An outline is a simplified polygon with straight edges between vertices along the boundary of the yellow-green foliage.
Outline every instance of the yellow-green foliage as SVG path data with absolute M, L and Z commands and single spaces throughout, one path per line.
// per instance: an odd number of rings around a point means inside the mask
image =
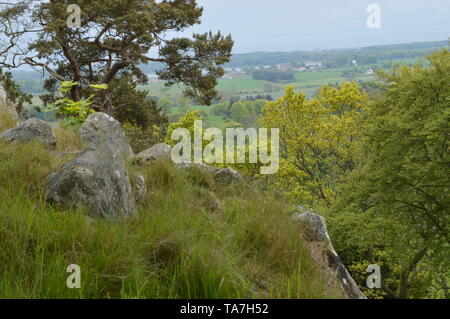
M 178 170 L 169 162 L 157 162 L 150 167 L 131 168 L 145 175 L 149 191 L 145 203 L 140 205 L 136 214 L 128 219 L 90 219 L 84 210 L 59 210 L 45 202 L 45 177 L 70 158 L 57 159 L 39 144 L 10 145 L 0 142 L 0 277 L 0 298 L 238 298 L 267 297 L 310 298 L 341 297 L 338 293 L 325 286 L 301 239 L 299 227 L 293 220 L 290 207 L 272 196 L 246 184 L 230 186 L 217 185 L 211 176 L 199 170 Z M 66 269 L 69 264 L 77 264 L 81 267 L 82 289 L 68 289 L 66 285 L 67 274 Z M 62 144 L 71 149 L 77 142 L 66 142 Z M 69 138 L 73 133 L 63 134 L 57 135 Z M 220 200 L 220 208 L 215 204 Z
M 343 83 L 337 89 L 326 86 L 322 87 L 317 97 L 307 101 L 305 93 L 295 93 L 293 87 L 287 88 L 285 96 L 274 102 L 266 103 L 260 123 L 265 127 L 280 128 L 280 148 L 281 154 L 279 180 L 279 186 L 286 190 L 287 194 L 292 200 L 313 206 L 314 204 L 323 203 L 329 205 L 336 196 L 335 186 L 354 167 L 358 149 L 356 145 L 360 134 L 360 119 L 367 103 L 367 98 L 356 83 Z
M 208 155 L 211 157 L 205 157 L 204 149 L 213 141 L 209 140 L 202 140 L 203 161 L 217 167 L 231 167 L 248 176 L 257 177 L 255 176 L 261 177 L 260 172 L 260 167 L 264 166 L 258 159 L 257 163 L 249 163 L 250 152 L 254 151 L 258 155 L 258 139 L 252 143 L 246 142 L 246 146 L 238 146 L 234 143 L 234 163 L 227 163 L 226 144 L 226 128 L 239 128 L 242 126 L 238 123 L 233 123 L 237 125 L 227 125 L 222 130 L 223 145 L 224 147 L 220 163 L 215 162 L 215 153 Z M 202 120 L 201 112 L 199 109 L 194 111 L 187 111 L 184 116 L 180 118 L 178 122 L 170 124 L 166 138 L 166 143 L 170 145 L 174 145 L 179 142 L 171 139 L 172 132 L 176 129 L 181 128 L 185 128 L 191 133 L 191 147 L 192 157 L 193 159 L 194 147 L 194 122 L 197 120 Z M 238 163 L 238 154 L 241 152 L 245 154 L 245 163 Z M 206 129 L 202 129 L 202 137 L 204 137 Z M 269 139 L 268 151 L 271 149 L 270 138 Z M 213 140 L 220 137 L 215 136 Z M 218 151 L 216 148 L 214 152 Z
M 62 97 L 50 105 L 46 106 L 45 111 L 48 112 L 52 111 L 56 113 L 57 117 L 61 117 L 71 124 L 79 126 L 83 124 L 85 120 L 90 114 L 94 112 L 94 109 L 91 107 L 94 102 L 95 94 L 90 94 L 87 98 L 75 101 L 70 98 L 64 96 L 74 87 L 78 86 L 80 84 L 78 82 L 68 81 L 64 81 L 59 85 L 61 86 L 60 91 Z M 104 84 L 99 85 L 90 85 L 91 88 L 95 90 L 104 90 L 108 88 L 108 85 Z
M 171 136 L 173 131 L 179 128 L 184 128 L 188 129 L 191 135 L 191 138 L 194 138 L 194 122 L 197 120 L 201 120 L 204 118 L 199 114 L 201 114 L 201 110 L 195 110 L 193 111 L 188 111 L 183 115 L 185 116 L 180 117 L 179 121 L 175 123 L 172 123 L 169 125 L 166 139 L 166 143 L 170 145 L 174 145 L 179 142 L 177 141 L 172 140 Z

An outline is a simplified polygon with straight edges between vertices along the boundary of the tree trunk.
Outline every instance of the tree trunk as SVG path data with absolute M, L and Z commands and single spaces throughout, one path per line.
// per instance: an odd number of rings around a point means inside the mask
M 100 108 L 99 106 L 99 111 L 104 112 L 112 116 L 113 111 L 112 98 L 110 90 L 109 89 L 107 90 L 103 90 L 100 96 L 100 100 L 99 102 Z
M 409 297 L 407 297 L 408 283 L 408 279 L 411 272 L 415 269 L 417 265 L 420 261 L 426 254 L 428 250 L 428 247 L 424 247 L 419 251 L 417 253 L 411 260 L 407 266 L 403 269 L 400 276 L 400 280 L 399 297 L 401 299 L 405 299 Z
M 81 97 L 80 96 L 80 91 L 78 85 L 71 87 L 70 92 L 72 100 L 76 102 L 80 101 Z
M 407 270 L 403 270 L 401 273 L 400 279 L 399 298 L 400 299 L 407 299 L 407 290 L 409 273 Z

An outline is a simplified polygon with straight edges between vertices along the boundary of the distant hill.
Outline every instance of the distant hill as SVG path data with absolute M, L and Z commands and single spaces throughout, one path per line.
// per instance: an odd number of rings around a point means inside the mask
M 438 49 L 448 46 L 448 41 L 434 41 L 430 42 L 421 42 L 400 44 L 362 47 L 364 48 L 356 48 L 329 50 L 298 51 L 288 52 L 259 52 L 240 54 L 234 54 L 232 60 L 227 66 L 233 68 L 272 65 L 283 63 L 302 63 L 314 61 L 320 61 L 326 63 L 339 64 L 339 61 L 345 62 L 349 59 L 354 58 L 372 63 L 376 63 L 383 60 L 415 58 L 420 57 Z M 140 67 L 147 73 L 152 73 L 161 68 L 161 63 L 151 63 Z
M 363 59 L 373 61 L 370 63 L 375 63 L 379 60 L 395 59 L 416 58 L 432 52 L 439 48 L 446 47 L 449 43 L 446 41 L 434 41 L 432 42 L 424 42 L 401 44 L 377 46 L 373 46 L 361 48 L 346 49 L 328 50 L 302 51 L 286 52 L 261 52 L 241 54 L 235 54 L 232 60 L 229 64 L 230 67 L 244 67 L 251 66 L 270 65 L 282 63 L 303 63 L 312 61 L 329 62 L 333 62 L 346 57 Z

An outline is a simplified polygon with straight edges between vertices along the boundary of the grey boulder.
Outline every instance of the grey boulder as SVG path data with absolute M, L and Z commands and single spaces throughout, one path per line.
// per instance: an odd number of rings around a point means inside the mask
M 79 156 L 67 164 L 59 171 L 48 176 L 48 189 L 47 200 L 51 202 L 56 203 L 68 208 L 80 206 L 87 207 L 90 211 L 92 217 L 112 217 L 122 215 L 128 215 L 132 213 L 135 204 L 129 179 L 127 167 L 124 162 L 119 159 L 106 158 L 103 154 L 93 150 L 87 150 Z
M 298 209 L 304 212 L 298 216 L 298 219 L 306 223 L 309 227 L 308 226 L 309 231 L 307 235 L 308 237 L 308 241 L 313 242 L 325 242 L 330 249 L 334 250 L 332 243 L 327 230 L 326 222 L 324 217 L 313 213 L 307 210 L 305 211 L 303 207 L 299 206 Z
M 128 160 L 134 157 L 134 153 L 126 138 L 125 134 L 117 120 L 105 113 L 98 112 L 89 116 L 80 129 L 80 134 L 85 143 L 87 148 L 113 154 L 115 154 L 125 160 Z
M 228 167 L 224 168 L 219 168 L 209 165 L 202 163 L 182 163 L 177 165 L 178 167 L 184 169 L 197 168 L 206 172 L 212 174 L 215 180 L 220 181 L 231 184 L 234 183 L 239 183 L 243 181 L 242 176 L 236 171 Z
M 333 247 L 327 228 L 325 218 L 319 215 L 313 213 L 300 206 L 298 206 L 299 211 L 304 213 L 297 216 L 297 219 L 303 222 L 307 229 L 305 236 L 304 236 L 309 245 L 313 259 L 324 268 L 324 273 L 332 277 L 332 281 L 338 285 L 346 297 L 350 299 L 367 299 L 365 295 L 363 294 L 354 280 L 348 272 L 345 266 Z
M 145 164 L 152 161 L 164 158 L 170 158 L 172 149 L 170 145 L 164 143 L 160 143 L 153 146 L 148 149 L 143 151 L 136 156 L 136 159 L 140 162 L 144 164 Z
M 52 131 L 51 126 L 44 121 L 36 118 L 32 118 L 20 124 L 16 127 L 8 130 L 0 134 L 0 138 L 12 143 L 24 143 L 34 141 L 36 140 L 48 148 L 53 149 L 56 147 L 56 139 Z
M 213 177 L 217 180 L 223 181 L 229 183 L 238 183 L 243 181 L 243 179 L 241 175 L 236 171 L 228 167 L 217 170 L 215 173 Z
M 67 207 L 83 206 L 88 208 L 92 217 L 98 216 L 107 217 L 126 216 L 132 214 L 135 208 L 135 200 L 130 181 L 127 164 L 127 160 L 132 157 L 132 152 L 118 121 L 104 113 L 95 113 L 89 117 L 80 129 L 82 137 L 88 148 L 57 172 L 50 175 L 47 182 L 48 189 L 47 200 Z

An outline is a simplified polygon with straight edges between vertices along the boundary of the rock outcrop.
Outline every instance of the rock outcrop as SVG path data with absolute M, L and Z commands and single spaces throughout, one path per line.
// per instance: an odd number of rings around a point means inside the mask
M 224 168 L 219 168 L 209 165 L 202 163 L 183 163 L 179 164 L 176 164 L 178 168 L 187 169 L 195 167 L 205 171 L 213 175 L 214 179 L 230 183 L 242 182 L 243 180 L 242 176 L 236 171 L 228 167 Z M 156 160 L 163 159 L 171 159 L 171 153 L 172 149 L 170 145 L 162 143 L 155 145 L 148 149 L 140 153 L 135 157 L 136 161 L 142 165 L 148 164 Z
M 90 149 L 118 156 L 125 160 L 129 160 L 135 156 L 131 147 L 127 140 L 124 132 L 121 127 L 119 122 L 112 117 L 104 113 L 99 112 L 90 115 L 80 129 L 80 134 L 87 148 Z
M 311 254 L 316 263 L 321 266 L 329 281 L 337 284 L 347 298 L 354 299 L 366 299 L 366 298 L 348 272 L 345 266 L 334 249 L 327 229 L 325 218 L 309 211 L 303 212 L 306 210 L 300 206 L 299 211 L 303 213 L 296 217 L 305 224 L 307 231 L 305 234 L 304 239 L 308 242 Z
M 212 174 L 215 174 L 219 169 L 215 167 L 206 164 L 200 163 L 191 163 L 185 162 L 187 163 L 176 164 L 177 167 L 183 169 L 189 169 L 196 168 Z
M 93 113 L 86 121 L 80 129 L 81 135 L 87 147 L 85 151 L 67 164 L 57 172 L 52 174 L 48 178 L 48 200 L 66 207 L 83 206 L 89 208 L 92 216 L 110 217 L 129 215 L 135 210 L 135 198 L 133 194 L 128 171 L 127 161 L 134 156 L 118 121 L 104 113 Z
M 1 110 L 11 115 L 15 121 L 19 121 L 19 117 L 16 109 L 14 105 L 8 100 L 6 91 L 4 89 L 1 85 L 0 88 L 0 110 Z
M 214 178 L 217 180 L 223 181 L 229 183 L 238 183 L 243 181 L 243 179 L 241 175 L 236 171 L 228 167 L 220 169 L 218 169 L 214 174 Z
M 197 168 L 209 173 L 212 174 L 215 180 L 220 181 L 231 184 L 234 183 L 239 183 L 243 181 L 242 176 L 236 171 L 228 167 L 224 168 L 219 168 L 205 164 L 201 163 L 184 163 L 176 165 L 180 168 L 186 169 L 193 168 Z
M 0 134 L 0 138 L 12 143 L 24 143 L 33 141 L 38 140 L 41 144 L 53 150 L 56 146 L 56 139 L 49 124 L 46 123 L 46 122 L 36 118 L 31 118 L 15 127 Z
M 76 158 L 68 163 L 58 171 L 50 175 L 47 182 L 47 199 L 64 207 L 72 207 L 81 206 L 89 208 L 91 216 L 112 217 L 123 215 L 129 215 L 134 211 L 136 203 L 144 201 L 147 193 L 146 184 L 143 176 L 133 175 L 131 184 L 128 169 L 128 161 L 136 159 L 148 163 L 166 157 L 170 158 L 171 148 L 168 144 L 158 144 L 147 150 L 135 156 L 118 121 L 105 113 L 95 113 L 90 115 L 80 129 L 80 134 L 87 147 L 85 151 L 77 154 Z M 224 180 L 229 183 L 237 182 L 243 180 L 240 174 L 230 168 L 217 168 L 203 164 L 183 164 L 179 166 L 185 168 L 197 166 L 209 172 L 218 180 Z
M 144 164 L 148 163 L 152 161 L 164 158 L 170 158 L 172 149 L 170 145 L 162 143 L 153 146 L 148 149 L 143 151 L 136 156 L 136 160 L 137 159 L 139 163 Z

